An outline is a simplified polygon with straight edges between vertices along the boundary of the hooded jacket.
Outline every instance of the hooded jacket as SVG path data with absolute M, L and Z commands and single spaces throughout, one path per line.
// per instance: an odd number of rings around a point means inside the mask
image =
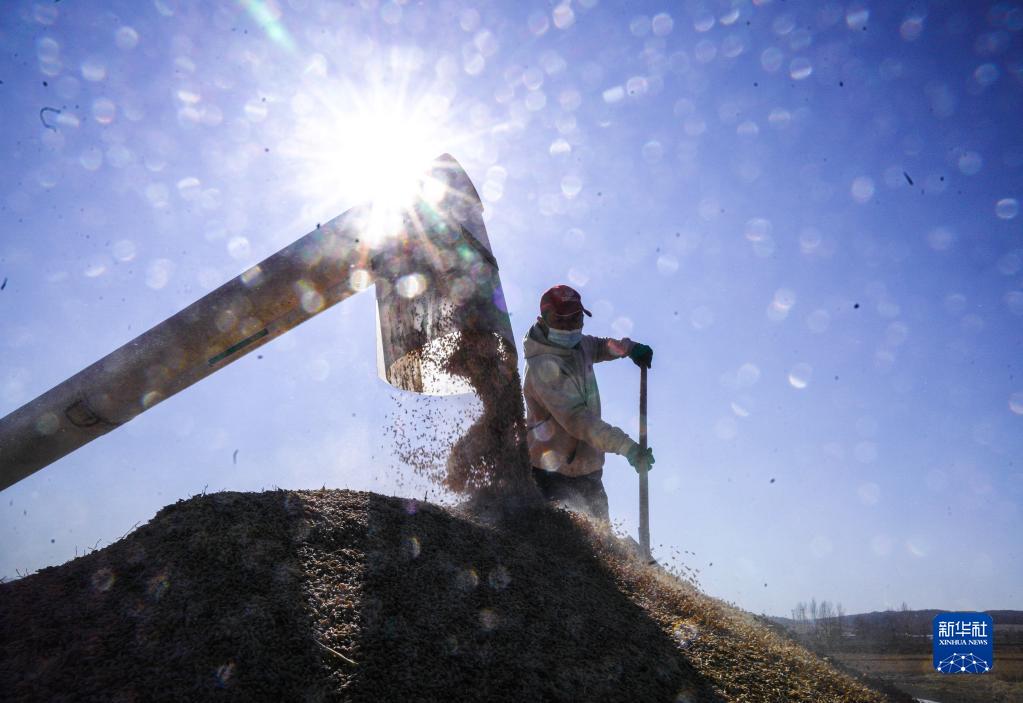
M 583 335 L 579 344 L 572 348 L 559 347 L 549 342 L 538 321 L 530 329 L 523 341 L 526 363 L 523 385 L 526 409 L 527 441 L 532 466 L 572 477 L 585 476 L 603 468 L 605 451 L 625 455 L 636 444 L 624 431 L 602 420 L 600 398 L 592 364 L 625 357 L 635 343 L 627 338 L 619 340 Z

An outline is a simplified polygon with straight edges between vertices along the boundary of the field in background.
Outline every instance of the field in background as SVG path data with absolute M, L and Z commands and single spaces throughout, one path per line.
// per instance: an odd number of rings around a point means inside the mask
M 831 659 L 859 672 L 884 681 L 916 697 L 942 703 L 1011 703 L 1023 701 L 1023 645 L 1009 644 L 995 647 L 994 669 L 984 675 L 955 675 L 941 674 L 933 670 L 931 654 L 877 654 L 857 652 L 835 652 L 827 654 Z

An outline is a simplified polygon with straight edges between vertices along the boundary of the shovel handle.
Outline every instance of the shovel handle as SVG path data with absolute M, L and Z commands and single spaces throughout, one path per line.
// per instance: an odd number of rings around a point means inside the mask
M 639 470 L 639 540 L 643 556 L 648 562 L 651 556 L 650 547 L 648 471 L 645 466 Z M 639 439 L 640 447 L 645 451 L 647 447 L 647 367 L 641 367 L 640 386 Z

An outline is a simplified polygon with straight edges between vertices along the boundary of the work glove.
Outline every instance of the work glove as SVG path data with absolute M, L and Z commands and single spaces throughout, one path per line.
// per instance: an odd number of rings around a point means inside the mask
M 653 351 L 651 347 L 640 343 L 635 343 L 629 352 L 629 356 L 634 362 L 638 366 L 642 368 L 650 368 L 652 364 Z
M 651 448 L 644 449 L 638 444 L 636 444 L 627 452 L 626 457 L 630 465 L 638 472 L 645 467 L 647 471 L 652 470 L 655 460 Z

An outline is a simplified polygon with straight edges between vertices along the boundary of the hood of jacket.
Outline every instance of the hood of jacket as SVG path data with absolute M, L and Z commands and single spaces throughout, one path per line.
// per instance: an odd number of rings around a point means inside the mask
M 538 321 L 531 326 L 524 339 L 523 344 L 525 357 L 527 360 L 541 354 L 554 354 L 558 356 L 569 358 L 575 353 L 577 348 L 567 348 L 552 344 L 547 339 Z

